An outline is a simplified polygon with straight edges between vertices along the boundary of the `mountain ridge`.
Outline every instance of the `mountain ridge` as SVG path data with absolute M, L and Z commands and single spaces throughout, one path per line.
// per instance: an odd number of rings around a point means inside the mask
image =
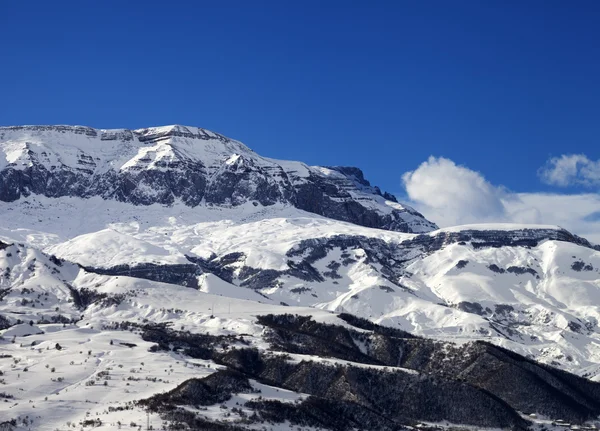
M 205 129 L 176 125 L 132 130 L 122 129 L 97 129 L 81 126 L 16 126 L 0 128 L 0 147 L 4 157 L 0 157 L 0 200 L 8 202 L 35 194 L 51 197 L 74 196 L 87 198 L 95 196 L 141 205 L 159 204 L 172 205 L 177 199 L 189 206 L 207 205 L 238 206 L 248 202 L 263 206 L 281 203 L 328 217 L 370 227 L 407 232 L 425 232 L 438 227 L 412 208 L 398 203 L 392 195 L 370 185 L 359 168 L 309 166 L 301 162 L 283 161 L 262 157 L 241 143 Z

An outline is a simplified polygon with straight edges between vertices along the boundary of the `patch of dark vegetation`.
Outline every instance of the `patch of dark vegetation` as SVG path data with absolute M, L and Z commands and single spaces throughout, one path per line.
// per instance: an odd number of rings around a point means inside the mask
M 312 320 L 310 316 L 299 316 L 287 314 L 285 315 L 267 315 L 258 317 L 258 322 L 270 329 L 265 338 L 271 343 L 274 349 L 281 350 L 291 353 L 315 355 L 323 357 L 332 357 L 357 362 L 372 364 L 381 364 L 380 362 L 362 353 L 356 346 L 356 340 L 364 338 L 363 333 L 338 326 L 321 324 Z
M 340 279 L 343 277 L 339 275 L 338 271 L 342 264 L 333 260 L 326 266 L 330 270 L 328 271 L 323 272 L 323 276 L 333 279 Z
M 67 284 L 74 304 L 79 310 L 84 310 L 91 305 L 97 303 L 105 308 L 115 305 L 119 305 L 125 298 L 125 294 L 117 294 L 111 295 L 87 288 L 77 289 Z
M 9 288 L 1 289 L 0 290 L 0 302 L 10 293 L 11 289 L 10 286 Z
M 481 304 L 465 301 L 463 301 L 456 304 L 456 308 L 462 311 L 473 314 L 481 315 L 485 315 L 487 313 L 484 309 Z
M 318 270 L 312 266 L 309 262 L 303 261 L 299 262 L 295 262 L 291 260 L 287 260 L 288 269 L 280 274 L 285 275 L 289 275 L 307 282 L 321 282 L 325 281 L 325 280 Z
M 216 348 L 232 345 L 247 346 L 248 342 L 242 336 L 198 334 L 187 331 L 178 331 L 171 328 L 166 324 L 147 324 L 143 325 L 130 322 L 121 322 L 115 324 L 114 329 L 137 331 L 141 332 L 141 336 L 144 341 L 156 343 L 150 350 L 154 352 L 159 351 L 178 351 L 191 357 L 201 359 L 214 359 Z
M 514 311 L 514 307 L 510 305 L 504 304 L 499 304 L 495 305 L 495 313 L 498 314 L 506 314 L 510 313 Z
M 593 271 L 594 267 L 590 264 L 587 264 L 580 260 L 572 263 L 571 268 L 575 271 L 579 272 L 584 271 Z
M 469 262 L 468 260 L 459 260 L 455 266 L 458 269 L 462 269 L 466 267 Z
M 340 267 L 341 265 L 340 263 L 333 260 L 327 265 L 327 268 L 333 271 L 337 271 Z
M 118 344 L 131 348 L 137 347 L 137 344 L 133 343 L 121 342 Z
M 512 266 L 511 266 L 506 269 L 507 272 L 515 274 L 520 275 L 528 273 L 534 276 L 539 278 L 538 273 L 532 268 L 526 267 Z
M 245 254 L 241 252 L 236 252 L 234 253 L 230 253 L 225 255 L 220 258 L 214 253 L 208 258 L 204 258 L 186 255 L 187 260 L 195 264 L 200 268 L 201 272 L 211 273 L 226 281 L 231 283 L 233 280 L 234 269 L 231 265 L 235 262 L 245 260 Z
M 41 319 L 41 320 L 36 323 L 40 324 L 45 324 L 58 323 L 67 324 L 74 323 L 74 320 L 60 314 L 56 314 L 58 315 L 51 315 L 49 319 L 45 317 Z
M 394 289 L 388 286 L 383 285 L 379 285 L 378 288 L 388 293 L 394 292 Z
M 60 259 L 54 255 L 50 255 L 49 258 L 50 262 L 55 265 L 59 267 L 61 267 L 62 266 L 64 261 Z
M 230 423 L 212 422 L 207 419 L 187 410 L 173 406 L 166 406 L 159 412 L 162 420 L 167 422 L 168 424 L 165 429 L 169 431 L 227 431 L 248 431 L 248 428 L 244 426 L 238 426 Z
M 12 325 L 11 321 L 6 317 L 2 315 L 0 315 L 0 330 L 2 330 L 10 328 Z
M 342 313 L 337 316 L 352 326 L 360 329 L 372 331 L 376 334 L 387 337 L 406 338 L 418 338 L 418 337 L 405 331 L 385 326 L 379 325 L 367 319 L 363 318 L 347 313 Z
M 347 258 L 343 258 L 341 263 L 342 263 L 343 266 L 348 266 L 357 262 L 358 261 L 352 258 L 348 257 Z
M 149 263 L 133 265 L 122 264 L 108 268 L 101 268 L 86 266 L 82 266 L 86 271 L 98 274 L 114 276 L 126 276 L 179 285 L 194 288 L 198 288 L 198 278 L 203 272 L 198 265 L 192 263 L 188 264 L 164 264 L 164 265 Z
M 84 419 L 81 423 L 82 428 L 84 428 L 89 427 L 94 428 L 102 426 L 102 421 L 98 418 L 94 419 Z
M 232 264 L 238 263 L 241 259 L 245 259 L 246 255 L 242 252 L 233 252 L 225 255 L 218 259 L 221 266 L 225 267 Z
M 251 393 L 256 392 L 245 375 L 236 371 L 227 369 L 225 370 L 220 370 L 202 379 L 197 378 L 186 380 L 174 389 L 168 392 L 155 395 L 147 400 L 140 401 L 140 405 L 150 408 L 153 411 L 160 411 L 163 405 L 169 405 L 207 406 L 225 402 L 231 398 L 232 394 L 247 393 Z
M 342 279 L 342 275 L 341 277 L 336 271 L 325 271 L 324 273 L 323 271 L 323 276 L 328 278 L 335 279 Z
M 12 431 L 17 425 L 17 420 L 13 418 L 7 421 L 4 421 L 0 422 L 0 430 Z
M 506 270 L 497 266 L 496 264 L 492 264 L 488 266 L 489 267 L 487 268 L 496 273 L 500 273 L 501 274 L 506 272 Z
M 278 285 L 278 278 L 281 274 L 281 272 L 273 269 L 258 269 L 247 266 L 243 266 L 239 272 L 238 276 L 241 281 L 240 286 L 256 290 L 267 287 L 274 287 Z
M 276 400 L 248 401 L 245 406 L 254 410 L 257 417 L 253 419 L 258 422 L 282 423 L 288 421 L 295 426 L 302 427 L 310 427 L 337 431 L 360 430 L 399 431 L 407 428 L 357 403 L 346 400 L 336 400 L 311 396 L 297 404 L 286 403 Z
M 573 321 L 569 321 L 568 326 L 569 329 L 574 332 L 579 333 L 583 333 L 582 329 L 583 327 L 582 325 L 578 323 Z
M 550 417 L 567 419 L 572 422 L 581 423 L 600 413 L 600 384 L 588 380 L 544 364 L 540 364 L 534 361 L 502 348 L 483 342 L 475 342 L 467 353 L 477 357 L 468 370 L 461 371 L 458 375 L 471 383 L 499 396 L 519 411 L 536 411 Z
M 579 272 L 582 271 L 585 264 L 583 261 L 575 261 L 577 262 L 573 262 L 571 266 L 572 270 Z
M 290 292 L 293 293 L 301 293 L 313 291 L 312 290 L 311 288 L 303 287 L 296 287 L 298 288 L 294 288 L 290 289 Z

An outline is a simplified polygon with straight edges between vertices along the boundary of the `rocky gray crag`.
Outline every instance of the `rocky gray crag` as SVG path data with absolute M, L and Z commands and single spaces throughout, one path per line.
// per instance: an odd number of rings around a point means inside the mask
M 271 206 L 279 203 L 334 219 L 369 227 L 405 232 L 424 232 L 434 230 L 436 226 L 410 207 L 398 204 L 394 197 L 369 184 L 360 169 L 351 167 L 311 167 L 299 162 L 278 161 L 261 157 L 241 143 L 204 129 L 177 126 L 132 130 L 104 130 L 75 126 L 19 126 L 0 128 L 0 152 L 4 153 L 7 163 L 0 165 L 0 201 L 10 202 L 32 195 L 41 195 L 54 198 L 65 196 L 88 198 L 94 196 L 140 205 L 162 204 L 171 205 L 178 201 L 193 207 L 200 205 L 237 206 L 251 202 L 255 205 Z

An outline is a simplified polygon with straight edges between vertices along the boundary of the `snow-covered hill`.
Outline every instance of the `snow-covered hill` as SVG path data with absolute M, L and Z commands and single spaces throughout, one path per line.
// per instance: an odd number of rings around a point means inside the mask
M 562 429 L 551 424 L 560 418 L 589 426 L 600 413 L 600 385 L 532 361 L 486 343 L 456 344 L 418 338 L 397 329 L 380 326 L 353 316 L 311 308 L 276 305 L 263 296 L 260 301 L 222 296 L 227 283 L 210 274 L 201 276 L 204 285 L 221 293 L 210 294 L 186 287 L 135 278 L 94 273 L 22 245 L 0 243 L 0 265 L 13 268 L 0 277 L 2 326 L 0 344 L 0 414 L 6 429 L 138 429 L 150 423 L 153 429 L 260 430 L 408 430 L 417 427 L 432 430 L 456 429 L 457 423 L 469 429 Z
M 184 422 L 199 429 L 341 429 L 406 429 L 419 423 L 443 428 L 457 424 L 500 428 L 551 427 L 552 420 L 562 418 L 581 423 L 600 415 L 600 388 L 561 370 L 600 382 L 600 248 L 556 226 L 518 225 L 475 225 L 438 229 L 424 218 L 367 183 L 356 168 L 323 168 L 262 158 L 238 142 L 205 130 L 178 126 L 131 131 L 62 126 L 0 128 L 0 324 L 4 339 L 0 344 L 0 391 L 9 395 L 0 406 L 0 417 L 35 420 L 33 429 L 91 426 L 138 428 L 150 411 L 153 424 Z M 364 382 L 381 387 L 402 387 L 404 391 L 374 395 Z M 310 415 L 325 405 L 349 423 L 329 420 L 325 411 Z M 449 398 L 457 391 L 473 402 L 459 408 Z M 436 399 L 421 400 L 422 393 L 436 393 Z M 536 414 L 533 426 L 522 421 Z
M 286 206 L 274 205 L 265 209 L 246 204 L 235 208 L 191 208 L 178 203 L 168 208 L 154 204 L 141 210 L 130 204 L 105 201 L 98 197 L 88 199 L 31 197 L 2 205 L 6 215 L 0 238 L 22 242 L 64 259 L 105 274 L 128 275 L 193 287 L 207 292 L 245 299 L 269 298 L 271 302 L 348 312 L 417 334 L 448 339 L 484 339 L 579 374 L 594 377 L 600 373 L 600 334 L 597 323 L 600 318 L 600 253 L 586 241 L 554 226 L 502 225 L 464 226 L 417 235 L 367 228 L 322 217 Z M 205 273 L 223 281 L 219 287 L 205 283 Z

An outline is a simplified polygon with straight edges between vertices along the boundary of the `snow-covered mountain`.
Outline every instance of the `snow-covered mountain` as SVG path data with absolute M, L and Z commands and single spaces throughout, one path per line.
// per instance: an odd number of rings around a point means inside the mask
M 192 127 L 172 126 L 133 130 L 99 130 L 86 127 L 57 126 L 0 127 L 0 201 L 10 202 L 32 195 L 55 197 L 67 196 L 88 198 L 94 196 L 140 205 L 160 204 L 169 205 L 180 202 L 192 207 L 200 205 L 237 206 L 247 203 L 268 207 L 277 204 L 291 205 L 300 209 L 332 218 L 371 227 L 407 232 L 426 232 L 437 227 L 412 208 L 399 204 L 393 196 L 369 184 L 359 169 L 350 167 L 311 167 L 299 162 L 280 161 L 260 156 L 241 143 L 210 131 Z
M 410 429 L 415 426 L 443 429 L 460 424 L 477 428 L 550 429 L 557 419 L 588 423 L 600 415 L 600 371 L 600 248 L 556 226 L 516 225 L 476 225 L 439 229 L 419 214 L 368 183 L 357 168 L 323 168 L 262 158 L 240 143 L 206 130 L 179 126 L 128 131 L 62 126 L 0 128 L 0 327 L 2 331 L 0 369 L 7 403 L 0 403 L 0 417 L 18 418 L 19 427 L 36 405 L 35 429 L 62 429 L 65 425 L 138 428 L 150 412 L 153 423 L 180 424 L 196 429 L 234 430 L 251 429 Z

